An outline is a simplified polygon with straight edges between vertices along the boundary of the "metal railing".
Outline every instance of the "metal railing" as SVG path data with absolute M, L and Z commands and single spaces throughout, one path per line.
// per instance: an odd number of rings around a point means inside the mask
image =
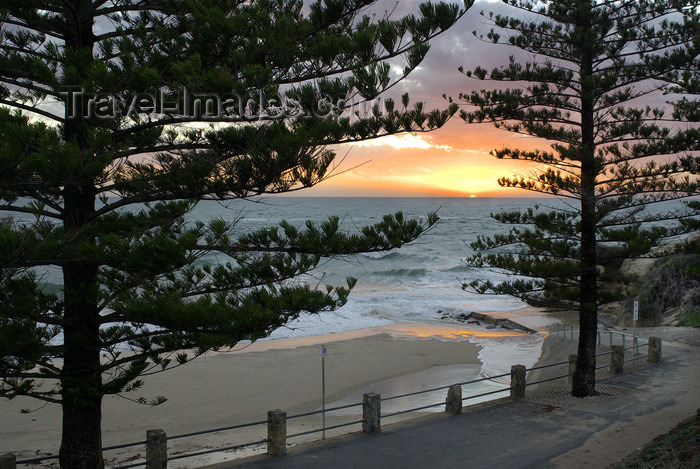
M 463 387 L 482 382 L 491 381 L 511 376 L 510 386 L 465 396 L 461 398 L 461 402 L 502 393 L 509 392 L 513 395 L 514 383 L 513 385 L 514 373 L 512 372 L 479 378 L 450 385 L 430 388 L 383 398 L 383 402 L 449 389 L 455 386 Z M 167 460 L 176 460 L 251 447 L 257 447 L 263 444 L 270 443 L 270 437 L 268 433 L 268 438 L 229 446 L 202 450 L 189 453 L 168 456 Z M 651 355 L 651 348 L 647 356 L 638 354 L 639 347 L 649 346 L 652 339 L 640 344 L 635 336 L 635 342 L 629 347 L 622 347 L 616 346 L 614 350 L 597 353 L 596 357 L 611 357 L 611 360 L 603 360 L 603 364 L 597 363 L 596 370 L 613 366 L 612 356 L 616 353 L 623 353 L 627 350 L 635 350 L 633 356 L 623 362 L 632 362 Z M 268 425 L 269 432 L 269 419 L 260 421 L 168 436 L 166 440 L 174 440 L 263 425 Z M 148 441 L 141 440 L 133 442 L 104 447 L 104 452 L 146 445 L 147 449 L 147 461 L 134 462 L 124 465 L 112 466 L 113 469 L 128 469 L 138 467 L 156 467 L 148 462 L 149 454 Z M 567 373 L 530 382 L 525 382 L 524 387 L 571 377 L 571 360 L 542 365 L 526 369 L 527 372 L 565 365 L 570 365 Z M 361 424 L 365 422 L 364 416 L 362 419 L 313 429 L 285 435 L 285 446 L 287 438 L 295 438 L 321 432 L 346 427 Z M 285 429 L 287 420 L 292 420 L 355 407 L 364 407 L 366 402 L 359 402 L 320 410 L 307 412 L 285 417 Z M 398 410 L 381 416 L 383 419 L 446 405 L 446 399 L 439 402 L 431 403 L 407 409 Z M 16 464 L 35 464 L 59 458 L 54 455 L 16 461 Z M 659 354 L 656 360 L 661 360 Z
M 627 341 L 630 340 L 635 348 L 637 354 L 640 347 L 644 345 L 639 343 L 640 340 L 648 340 L 648 338 L 638 335 L 634 332 L 631 334 L 626 332 L 610 330 L 597 330 L 597 341 L 598 345 L 603 345 L 603 342 L 611 347 L 614 345 L 622 345 L 624 349 L 627 345 Z M 553 332 L 564 337 L 573 339 L 579 337 L 579 329 L 572 326 L 568 326 L 558 323 L 557 324 Z

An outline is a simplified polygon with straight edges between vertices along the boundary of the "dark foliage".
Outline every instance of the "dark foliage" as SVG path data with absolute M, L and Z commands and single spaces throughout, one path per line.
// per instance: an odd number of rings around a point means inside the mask
M 696 1 L 638 1 L 600 2 L 580 0 L 534 2 L 511 0 L 504 2 L 514 7 L 510 15 L 483 14 L 495 27 L 479 39 L 509 45 L 525 53 L 522 60 L 512 57 L 509 64 L 490 70 L 479 68 L 464 73 L 471 78 L 514 84 L 512 88 L 486 89 L 460 95 L 466 106 L 461 117 L 468 122 L 490 122 L 499 128 L 536 139 L 524 140 L 525 149 L 503 148 L 491 152 L 497 158 L 532 162 L 534 170 L 528 175 L 500 178 L 500 185 L 555 196 L 562 201 L 554 211 L 542 206 L 524 213 L 500 213 L 494 218 L 513 227 L 502 235 L 480 239 L 471 246 L 478 252 L 468 263 L 514 274 L 513 279 L 499 284 L 477 281 L 464 286 L 479 292 L 515 295 L 534 305 L 579 309 L 581 332 L 577 367 L 573 387 L 574 396 L 587 396 L 595 392 L 595 338 L 598 305 L 623 298 L 626 284 L 618 268 L 627 257 L 653 255 L 652 248 L 663 241 L 697 229 L 698 205 L 679 202 L 700 193 L 699 131 L 697 127 L 698 58 L 700 26 Z M 667 97 L 673 106 L 664 105 L 664 92 L 677 93 Z
M 345 286 L 316 288 L 297 280 L 326 257 L 392 249 L 414 239 L 437 219 L 406 220 L 399 212 L 354 234 L 345 232 L 337 218 L 299 229 L 285 223 L 248 234 L 237 222 L 220 219 L 186 222 L 185 217 L 202 200 L 232 201 L 258 195 L 293 191 L 317 184 L 333 172 L 335 155 L 331 146 L 406 131 L 427 131 L 442 126 L 457 108 L 430 111 L 404 97 L 400 106 L 387 100 L 383 108 L 371 101 L 419 66 L 429 48 L 428 41 L 455 23 L 463 12 L 457 4 L 422 4 L 418 13 L 399 18 L 369 16 L 370 0 L 323 0 L 305 6 L 301 0 L 219 1 L 208 0 L 0 1 L 0 209 L 25 219 L 0 223 L 0 397 L 28 396 L 63 405 L 64 428 L 60 459 L 62 468 L 101 467 L 101 396 L 138 390 L 142 376 L 177 366 L 206 351 L 260 338 L 304 312 L 317 313 L 337 308 L 345 302 L 354 280 Z M 46 289 L 41 273 L 49 266 L 61 271 L 62 287 Z M 388 61 L 405 62 L 404 72 L 392 78 Z M 211 264 L 212 254 L 223 261 Z

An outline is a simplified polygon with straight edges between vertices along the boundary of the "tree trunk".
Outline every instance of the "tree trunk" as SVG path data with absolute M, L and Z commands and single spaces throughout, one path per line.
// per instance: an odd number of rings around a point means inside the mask
M 98 306 L 98 263 L 92 258 L 96 249 L 94 237 L 84 230 L 95 211 L 95 185 L 90 169 L 93 155 L 87 136 L 94 125 L 91 121 L 87 97 L 78 92 L 66 104 L 63 131 L 65 141 L 74 144 L 77 150 L 73 167 L 77 169 L 62 191 L 64 205 L 63 222 L 67 237 L 72 242 L 66 249 L 66 258 L 63 264 L 64 298 L 64 361 L 61 376 L 62 406 L 63 414 L 62 439 L 59 457 L 60 466 L 64 469 L 100 469 L 104 467 L 101 434 L 101 407 L 103 392 L 100 362 L 101 344 L 99 333 L 100 321 Z M 93 31 L 94 7 L 90 0 L 78 0 L 69 4 L 63 14 L 66 22 L 65 47 L 73 51 L 70 57 L 75 70 L 73 78 L 79 82 L 65 84 L 72 87 L 81 86 L 81 81 L 90 82 L 82 76 L 90 69 L 95 39 Z
M 577 32 L 581 39 L 581 66 L 580 70 L 581 86 L 580 94 L 581 98 L 581 254 L 580 262 L 581 266 L 580 288 L 579 321 L 580 332 L 578 346 L 578 357 L 572 383 L 572 395 L 578 397 L 595 395 L 596 346 L 597 328 L 597 268 L 596 235 L 597 218 L 596 209 L 596 182 L 598 171 L 595 155 L 595 125 L 594 118 L 595 94 L 593 74 L 593 53 L 592 49 L 595 45 L 595 39 L 592 30 L 591 16 L 592 2 L 585 0 L 578 3 L 577 20 Z
M 572 383 L 572 395 L 578 397 L 595 395 L 596 350 L 597 328 L 597 267 L 596 234 L 595 175 L 593 170 L 594 164 L 593 151 L 588 152 L 585 145 L 583 151 L 587 155 L 582 159 L 587 162 L 582 166 L 581 229 L 581 266 L 579 318 L 579 330 L 578 355 Z
M 63 421 L 62 430 L 62 439 L 59 457 L 61 467 L 68 469 L 94 469 L 103 467 L 101 433 L 101 418 L 102 384 L 100 362 L 99 314 L 97 314 L 95 278 L 96 268 L 89 266 L 72 266 L 64 268 L 65 305 L 64 345 L 65 349 L 63 369 L 61 375 Z
M 595 187 L 595 176 L 593 176 L 593 191 L 589 188 L 584 189 L 581 203 L 581 264 L 579 324 L 580 331 L 578 346 L 578 356 L 572 384 L 572 395 L 578 397 L 595 395 L 596 346 L 597 332 L 597 286 L 596 217 L 594 193 Z M 584 186 L 591 186 L 590 178 L 587 174 L 582 180 Z
M 64 361 L 61 376 L 63 418 L 62 437 L 59 459 L 61 467 L 67 469 L 94 469 L 103 467 L 101 435 L 101 419 L 102 383 L 100 363 L 101 344 L 99 335 L 100 321 L 97 302 L 98 295 L 97 264 L 79 258 L 86 247 L 89 253 L 95 241 L 91 236 L 86 236 L 81 231 L 89 214 L 94 212 L 94 189 L 89 183 L 78 187 L 72 186 L 64 189 L 65 212 L 64 223 L 65 231 L 74 233 L 70 250 L 71 259 L 63 266 L 64 286 Z
M 102 455 L 101 426 L 101 406 L 102 396 L 98 394 L 92 389 L 80 382 L 82 378 L 71 377 L 62 379 L 64 385 L 62 406 L 63 412 L 62 438 L 59 456 L 59 462 L 62 469 L 100 469 L 104 467 L 104 463 Z

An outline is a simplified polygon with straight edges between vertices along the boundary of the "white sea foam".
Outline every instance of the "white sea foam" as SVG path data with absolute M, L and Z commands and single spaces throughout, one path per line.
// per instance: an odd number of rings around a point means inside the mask
M 464 313 L 517 310 L 525 306 L 521 301 L 505 296 L 487 296 L 462 291 L 461 284 L 476 279 L 500 280 L 505 276 L 483 269 L 473 269 L 462 260 L 472 252 L 467 244 L 480 235 L 490 235 L 503 231 L 503 226 L 488 215 L 501 210 L 522 209 L 535 205 L 536 199 L 366 198 L 269 198 L 262 203 L 233 202 L 227 207 L 217 202 L 201 202 L 187 218 L 205 221 L 220 217 L 226 220 L 239 220 L 237 227 L 242 233 L 265 226 L 274 226 L 284 219 L 302 227 L 306 220 L 321 222 L 334 215 L 341 216 L 343 230 L 354 233 L 362 226 L 375 223 L 387 214 L 403 211 L 405 218 L 421 218 L 437 210 L 442 219 L 427 233 L 411 244 L 387 253 L 371 253 L 323 261 L 308 281 L 314 284 L 344 285 L 347 276 L 356 277 L 357 284 L 346 305 L 336 311 L 315 316 L 305 315 L 274 332 L 272 338 L 323 334 L 377 326 L 399 321 L 434 321 Z M 39 273 L 50 288 L 60 290 L 60 270 L 50 268 Z M 206 256 L 203 261 L 218 262 L 217 256 Z

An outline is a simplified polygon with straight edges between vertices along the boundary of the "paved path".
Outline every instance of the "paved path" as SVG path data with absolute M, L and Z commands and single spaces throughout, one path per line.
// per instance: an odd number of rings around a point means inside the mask
M 294 448 L 285 456 L 273 458 L 266 455 L 212 466 L 216 468 L 432 468 L 504 468 L 605 467 L 692 415 L 700 405 L 700 393 L 696 390 L 700 380 L 699 350 L 694 346 L 664 342 L 664 363 L 642 367 L 600 380 L 597 387 L 602 395 L 584 399 L 572 398 L 565 388 L 530 394 L 523 400 L 515 401 L 507 399 L 472 408 L 457 416 L 437 415 L 394 426 L 384 425 L 382 434 L 374 435 L 355 434 L 321 443 Z

